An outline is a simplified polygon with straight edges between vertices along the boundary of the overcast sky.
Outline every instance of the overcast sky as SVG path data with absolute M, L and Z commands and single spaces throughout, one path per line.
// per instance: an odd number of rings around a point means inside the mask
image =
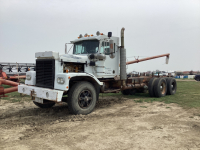
M 180 70 L 184 71 L 191 70 L 200 70 L 200 0 L 0 0 L 0 62 L 8 62 L 31 63 L 35 62 L 35 52 L 52 51 L 56 51 L 63 55 L 64 51 L 64 44 L 77 38 L 81 34 L 96 34 L 96 30 L 107 34 L 107 32 L 113 32 L 113 36 L 120 36 L 120 29 L 125 26 L 125 45 L 127 52 L 128 61 L 136 59 L 131 56 L 138 56 L 141 58 L 163 54 L 170 53 L 169 65 L 165 65 L 165 58 L 160 58 L 130 65 L 128 66 L 128 72 L 132 71 L 162 70 Z

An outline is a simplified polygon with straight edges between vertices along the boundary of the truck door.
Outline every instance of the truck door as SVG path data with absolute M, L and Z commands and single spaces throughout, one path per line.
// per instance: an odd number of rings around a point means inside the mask
M 109 40 L 104 40 L 101 42 L 100 53 L 102 53 L 106 55 L 105 64 L 105 77 L 110 78 L 115 76 L 117 72 L 117 67 L 118 65 L 116 59 L 117 61 L 116 56 L 114 58 L 110 58 L 110 47 Z M 115 53 L 116 46 L 115 41 L 114 44 L 114 51 Z

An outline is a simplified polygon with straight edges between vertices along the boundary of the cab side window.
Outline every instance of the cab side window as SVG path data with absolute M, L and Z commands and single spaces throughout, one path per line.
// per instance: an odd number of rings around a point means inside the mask
M 109 42 L 107 42 L 103 41 L 100 48 L 100 53 L 102 53 L 106 55 L 110 55 L 110 46 Z M 115 42 L 114 44 L 114 53 L 115 51 Z
M 105 41 L 103 41 L 100 48 L 100 53 L 104 54 L 104 44 L 105 46 L 104 42 Z
M 74 50 L 77 50 L 73 52 L 75 53 L 73 54 L 81 54 L 82 50 L 82 44 L 76 44 Z

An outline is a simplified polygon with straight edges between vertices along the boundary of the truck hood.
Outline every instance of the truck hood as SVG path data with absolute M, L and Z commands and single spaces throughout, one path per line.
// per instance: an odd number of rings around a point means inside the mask
M 60 55 L 60 59 L 61 59 L 65 62 L 73 62 L 80 63 L 84 63 L 89 60 L 87 55 L 80 55 L 66 54 L 62 54 L 64 55 Z

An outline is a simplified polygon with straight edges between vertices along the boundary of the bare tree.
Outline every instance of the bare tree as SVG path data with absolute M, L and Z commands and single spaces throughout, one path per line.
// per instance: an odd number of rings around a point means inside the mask
M 193 75 L 193 71 L 192 69 L 189 73 L 189 75 Z

